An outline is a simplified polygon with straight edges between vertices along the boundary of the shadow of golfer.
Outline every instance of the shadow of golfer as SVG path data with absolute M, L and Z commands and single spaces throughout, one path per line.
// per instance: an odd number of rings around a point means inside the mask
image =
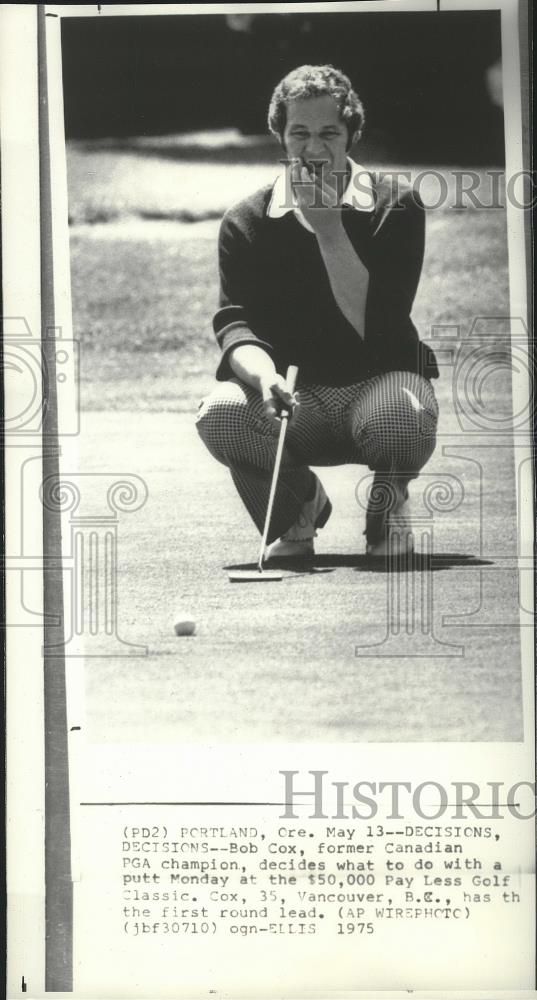
M 492 561 L 472 555 L 457 553 L 445 553 L 427 554 L 415 553 L 395 559 L 372 557 L 362 554 L 325 554 L 317 554 L 312 561 L 296 560 L 288 558 L 272 559 L 267 563 L 266 568 L 287 570 L 292 573 L 303 575 L 316 575 L 334 572 L 337 568 L 352 568 L 356 571 L 376 573 L 397 570 L 403 571 L 434 572 L 449 570 L 455 568 L 469 568 L 494 565 Z M 253 571 L 257 568 L 257 564 L 251 563 L 225 565 L 225 571 L 236 571 L 240 570 Z
M 492 561 L 479 558 L 473 555 L 458 553 L 421 553 L 415 552 L 398 558 L 378 557 L 371 557 L 364 554 L 355 557 L 353 562 L 347 565 L 353 565 L 356 571 L 365 572 L 383 572 L 395 570 L 419 572 L 434 572 L 450 570 L 456 568 L 469 568 L 482 566 L 493 565 Z

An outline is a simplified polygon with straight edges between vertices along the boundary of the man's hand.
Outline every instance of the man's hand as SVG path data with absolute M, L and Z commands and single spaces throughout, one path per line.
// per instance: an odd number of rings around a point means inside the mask
M 295 159 L 291 166 L 291 175 L 298 206 L 313 230 L 324 262 L 334 297 L 341 312 L 361 339 L 365 338 L 365 319 L 369 274 L 347 235 L 342 219 L 342 210 L 338 203 L 336 190 L 322 181 L 322 171 L 312 172 L 299 160 Z
M 273 360 L 264 349 L 254 344 L 242 344 L 235 347 L 230 353 L 229 359 L 231 368 L 236 375 L 248 385 L 255 389 L 261 395 L 264 411 L 274 434 L 278 436 L 281 423 L 281 413 L 285 409 L 291 412 L 291 420 L 295 407 L 299 405 L 296 395 L 289 393 L 285 378 L 277 373 Z
M 291 179 L 298 206 L 304 217 L 318 236 L 335 237 L 343 230 L 341 214 L 341 208 L 338 202 L 337 192 L 327 184 L 323 183 L 322 170 L 318 173 L 309 170 L 300 159 L 294 159 L 291 164 Z
M 286 384 L 285 378 L 280 375 L 276 374 L 269 379 L 261 378 L 259 384 L 259 388 L 263 401 L 263 406 L 265 414 L 274 432 L 278 434 L 281 424 L 281 415 L 284 410 L 290 411 L 291 417 L 295 409 L 299 404 L 296 395 L 289 393 Z

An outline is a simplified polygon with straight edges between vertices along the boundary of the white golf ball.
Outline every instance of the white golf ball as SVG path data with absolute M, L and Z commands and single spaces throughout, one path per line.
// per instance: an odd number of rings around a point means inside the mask
M 174 628 L 175 634 L 178 636 L 191 636 L 195 634 L 196 629 L 196 625 L 195 621 L 191 620 L 182 620 L 175 623 Z

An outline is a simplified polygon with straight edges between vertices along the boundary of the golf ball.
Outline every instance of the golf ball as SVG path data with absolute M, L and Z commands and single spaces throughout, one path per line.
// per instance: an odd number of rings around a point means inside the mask
M 175 634 L 178 636 L 190 636 L 195 634 L 196 629 L 196 625 L 195 621 L 191 620 L 182 620 L 175 623 L 174 628 Z

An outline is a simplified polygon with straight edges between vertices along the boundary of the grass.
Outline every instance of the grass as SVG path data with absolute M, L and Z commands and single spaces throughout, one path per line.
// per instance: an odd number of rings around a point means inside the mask
M 190 414 L 87 413 L 81 458 L 85 472 L 98 472 L 84 489 L 95 489 L 95 510 L 101 511 L 103 488 L 118 469 L 142 476 L 148 484 L 149 500 L 137 514 L 119 517 L 119 636 L 129 642 L 147 646 L 147 656 L 120 659 L 111 637 L 105 641 L 105 655 L 86 661 L 87 733 L 90 741 L 209 742 L 230 741 L 367 742 L 520 740 L 521 736 L 521 681 L 518 629 L 497 624 L 517 621 L 517 572 L 460 560 L 480 551 L 479 469 L 465 457 L 442 458 L 439 448 L 427 472 L 464 478 L 465 500 L 456 510 L 437 513 L 434 523 L 435 549 L 445 560 L 430 574 L 417 571 L 410 578 L 418 599 L 416 629 L 403 650 L 404 635 L 395 638 L 399 656 L 386 656 L 388 573 L 364 570 L 355 554 L 363 551 L 363 521 L 353 495 L 360 469 L 350 466 L 319 470 L 334 505 L 334 514 L 317 541 L 317 571 L 273 584 L 231 585 L 225 567 L 254 563 L 259 539 L 239 500 L 227 471 L 213 460 L 197 437 Z M 502 477 L 502 497 L 495 489 L 497 515 L 488 526 L 487 537 L 493 552 L 515 551 L 512 530 L 516 520 L 512 477 Z M 419 594 L 425 579 L 434 589 L 434 637 L 441 642 L 464 646 L 464 656 L 442 655 L 453 651 L 425 642 L 425 652 L 420 646 Z M 176 639 L 172 623 L 188 618 L 198 622 L 196 637 Z M 480 573 L 495 572 L 487 605 L 480 614 Z M 418 485 L 413 487 L 413 509 L 424 515 Z M 396 574 L 404 608 L 407 573 Z M 505 466 L 510 457 L 499 448 L 490 459 Z M 450 627 L 443 626 L 444 615 L 455 616 Z
M 132 239 L 101 237 L 92 233 L 90 237 L 72 235 L 72 287 L 76 337 L 81 345 L 82 407 L 93 409 L 121 408 L 172 409 L 190 403 L 191 391 L 184 399 L 181 386 L 199 378 L 215 364 L 216 348 L 209 319 L 214 308 L 217 280 L 213 237 L 189 239 L 140 237 Z

